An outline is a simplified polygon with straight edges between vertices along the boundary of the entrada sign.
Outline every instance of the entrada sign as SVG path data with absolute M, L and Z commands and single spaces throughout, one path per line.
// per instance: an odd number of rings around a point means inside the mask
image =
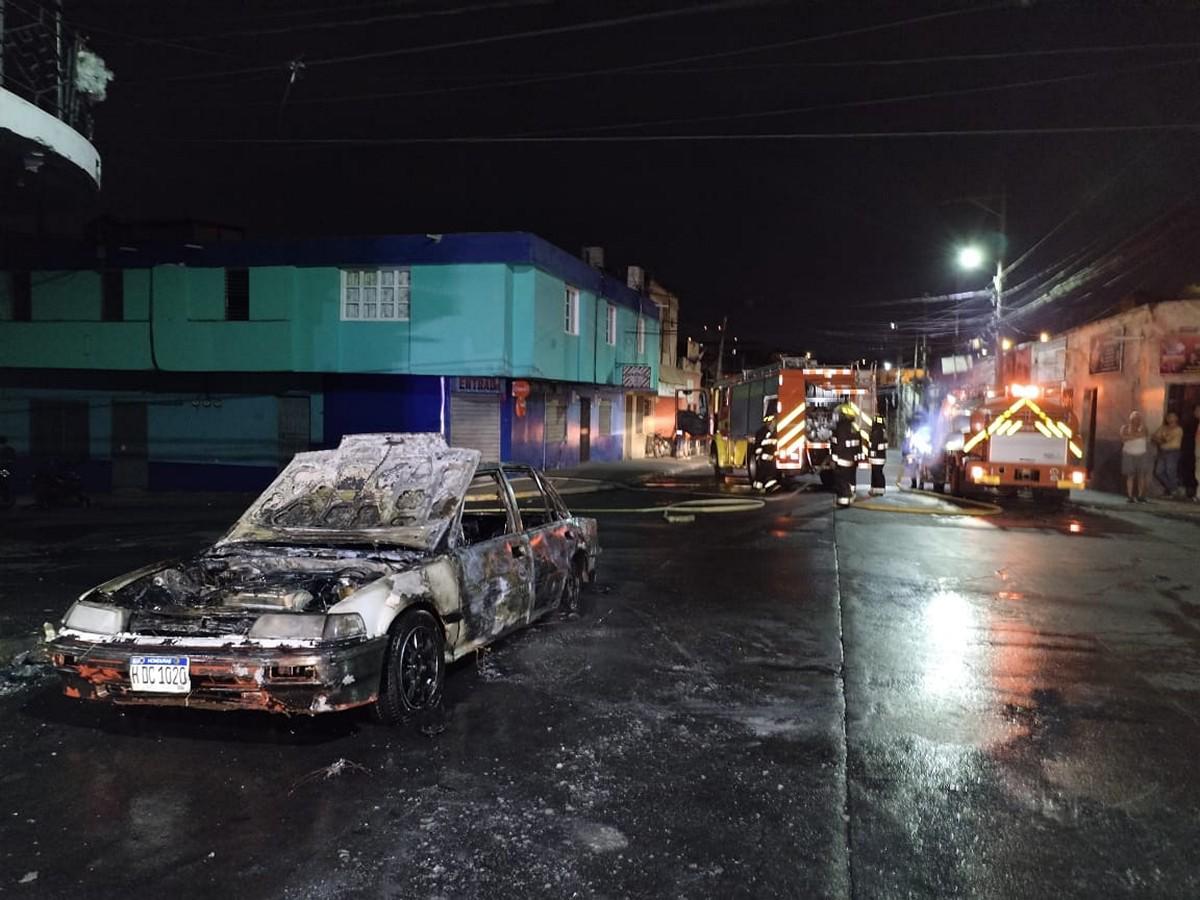
M 501 393 L 501 379 L 497 377 L 469 376 L 457 376 L 454 390 L 459 393 Z

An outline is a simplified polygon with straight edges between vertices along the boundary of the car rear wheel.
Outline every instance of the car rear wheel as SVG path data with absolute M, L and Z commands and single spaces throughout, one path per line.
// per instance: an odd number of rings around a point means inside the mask
M 435 707 L 440 702 L 444 678 L 444 641 L 441 628 L 434 616 L 424 609 L 413 609 L 402 614 L 393 626 L 385 660 L 380 690 L 373 709 L 376 719 L 389 725 L 404 721 L 410 714 Z

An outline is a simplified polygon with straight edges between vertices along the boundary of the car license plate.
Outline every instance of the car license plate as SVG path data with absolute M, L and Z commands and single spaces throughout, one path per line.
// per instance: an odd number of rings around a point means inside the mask
M 188 657 L 158 656 L 135 656 L 130 658 L 129 670 L 131 689 L 135 691 L 166 693 L 189 693 L 191 689 Z

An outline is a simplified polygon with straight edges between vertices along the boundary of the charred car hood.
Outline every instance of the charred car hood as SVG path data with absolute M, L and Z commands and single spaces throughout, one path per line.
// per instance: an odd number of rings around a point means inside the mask
M 400 546 L 427 551 L 434 549 L 449 529 L 481 458 L 478 451 L 449 447 L 440 434 L 367 434 L 345 436 L 336 450 L 299 453 L 216 546 L 239 542 L 262 542 L 313 545 L 357 543 Z
M 276 548 L 255 551 L 250 547 L 211 551 L 188 560 L 158 563 L 96 587 L 94 598 L 129 609 L 179 612 L 184 610 L 231 611 L 323 612 L 340 601 L 345 595 L 377 579 L 418 566 L 429 558 L 421 551 L 401 551 L 380 556 L 366 556 L 353 552 L 296 553 Z

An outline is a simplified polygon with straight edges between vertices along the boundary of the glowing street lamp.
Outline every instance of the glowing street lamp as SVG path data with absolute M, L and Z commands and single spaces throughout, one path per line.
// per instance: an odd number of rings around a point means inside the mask
M 960 249 L 957 255 L 957 261 L 960 268 L 970 271 L 979 269 L 983 265 L 984 257 L 983 251 L 978 247 L 971 244 Z

